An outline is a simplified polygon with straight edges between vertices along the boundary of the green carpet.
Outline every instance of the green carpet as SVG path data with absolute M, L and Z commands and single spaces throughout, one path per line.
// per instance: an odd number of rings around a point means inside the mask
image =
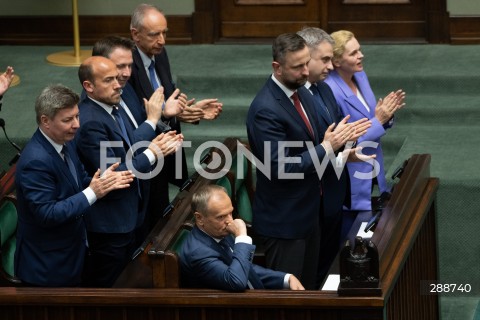
M 428 153 L 432 155 L 431 174 L 440 178 L 440 187 L 437 197 L 437 216 L 439 271 L 441 281 L 455 283 L 471 283 L 475 292 L 465 296 L 440 296 L 441 319 L 473 319 L 480 294 L 480 244 L 477 233 L 480 228 L 480 172 L 478 164 L 480 139 L 480 99 L 477 93 L 480 86 L 480 63 L 479 46 L 419 45 L 365 45 L 362 49 L 365 56 L 365 67 L 377 98 L 384 96 L 390 91 L 402 87 L 407 93 L 407 106 L 397 114 L 395 125 L 382 140 L 389 177 L 394 169 L 414 153 Z M 169 56 L 178 87 L 190 96 L 198 99 L 217 97 L 224 103 L 224 112 L 218 120 L 195 125 L 182 125 L 186 140 L 192 141 L 193 147 L 186 150 L 190 172 L 193 172 L 192 157 L 195 147 L 208 140 L 223 141 L 225 137 L 232 136 L 246 139 L 245 118 L 250 103 L 271 72 L 271 48 L 267 45 L 192 45 L 188 46 L 168 46 Z M 81 89 L 77 76 L 77 68 L 59 67 L 46 64 L 45 58 L 48 54 L 71 49 L 60 47 L 0 46 L 0 71 L 8 64 L 13 65 L 17 74 L 21 77 L 20 85 L 11 89 L 4 98 L 4 105 L 0 115 L 7 122 L 7 131 L 11 139 L 22 146 L 27 142 L 36 127 L 34 116 L 34 100 L 44 86 L 53 83 L 62 83 L 78 91 Z M 0 133 L 0 169 L 5 169 L 15 153 Z M 176 193 L 176 189 L 172 187 L 172 196 Z

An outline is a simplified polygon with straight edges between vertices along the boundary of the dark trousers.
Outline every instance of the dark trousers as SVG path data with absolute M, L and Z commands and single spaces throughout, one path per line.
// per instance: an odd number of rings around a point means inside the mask
M 328 215 L 322 217 L 321 228 L 321 233 L 320 258 L 318 271 L 317 278 L 317 282 L 316 286 L 319 288 L 328 272 L 335 258 L 339 251 L 340 247 L 342 222 L 342 212 L 341 210 L 335 214 Z
M 344 241 L 348 239 L 346 239 L 359 212 L 360 211 L 350 211 L 344 210 L 342 213 L 342 219 L 341 236 L 340 243 L 343 247 Z
M 127 264 L 130 260 L 134 249 L 135 235 L 135 231 L 127 233 L 98 233 L 88 232 L 89 250 L 89 254 L 86 260 L 84 276 L 84 286 L 91 287 L 112 287 L 115 281 L 124 269 Z
M 275 270 L 293 274 L 298 278 L 306 289 L 311 290 L 315 289 L 316 283 L 316 279 L 319 257 L 318 253 L 320 248 L 320 228 L 317 222 L 311 234 L 306 239 L 289 239 L 265 238 L 265 253 L 266 267 Z

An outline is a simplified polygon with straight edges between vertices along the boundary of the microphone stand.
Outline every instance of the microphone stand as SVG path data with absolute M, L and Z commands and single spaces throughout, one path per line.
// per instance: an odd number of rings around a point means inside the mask
M 17 154 L 10 160 L 9 165 L 10 166 L 11 166 L 17 162 L 21 154 L 21 149 L 17 144 L 10 140 L 6 132 L 5 125 L 5 120 L 2 118 L 0 118 L 0 128 L 1 126 L 3 130 L 6 138 L 9 143 L 17 150 Z

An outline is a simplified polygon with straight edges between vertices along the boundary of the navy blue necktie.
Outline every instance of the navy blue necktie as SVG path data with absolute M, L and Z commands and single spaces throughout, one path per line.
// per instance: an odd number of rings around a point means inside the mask
M 219 241 L 219 245 L 226 251 L 230 258 L 232 258 L 233 254 L 232 250 L 226 239 L 227 238 L 223 238 L 223 239 Z
M 159 88 L 159 85 L 156 79 L 155 72 L 155 62 L 152 60 L 148 68 L 149 72 L 150 80 L 152 87 L 154 90 L 154 91 Z
M 264 288 L 263 284 L 258 276 L 252 267 L 249 272 L 248 278 L 248 282 L 247 284 L 250 289 L 264 289 Z M 226 251 L 231 259 L 233 258 L 233 251 L 230 245 L 226 239 L 227 238 L 223 238 L 219 243 L 222 248 Z
M 64 145 L 61 152 L 63 154 L 64 158 L 64 162 L 65 162 L 67 166 L 77 185 L 78 187 L 78 182 L 76 170 L 72 160 L 71 159 L 68 149 L 66 145 Z
M 120 114 L 119 109 L 117 106 L 113 107 L 112 114 L 114 117 L 118 126 L 119 127 L 123 137 L 126 141 L 129 146 L 131 146 L 131 143 L 126 129 L 125 124 Z
M 314 96 L 314 100 L 318 103 L 321 109 L 320 111 L 322 112 L 323 111 L 326 118 L 330 124 L 333 123 L 333 120 L 328 109 L 320 95 L 318 88 L 316 85 L 312 84 L 310 88 L 310 89 Z
M 122 133 L 123 138 L 125 139 L 129 147 L 131 147 L 131 143 L 126 130 L 125 124 L 120 114 L 119 107 L 115 106 L 114 105 L 112 112 L 112 114 L 115 118 L 116 122 L 120 129 Z M 136 181 L 138 191 L 138 195 L 141 199 L 142 197 L 141 187 L 138 179 L 135 179 Z

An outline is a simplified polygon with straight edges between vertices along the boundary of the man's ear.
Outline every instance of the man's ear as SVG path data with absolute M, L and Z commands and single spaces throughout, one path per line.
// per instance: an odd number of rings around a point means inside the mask
M 138 35 L 139 31 L 137 29 L 133 28 L 129 31 L 131 31 L 131 35 L 133 40 L 136 41 L 138 40 Z
M 276 61 L 272 61 L 272 66 L 274 74 L 280 75 L 281 73 L 281 65 L 280 63 Z
M 196 211 L 195 213 L 194 211 L 194 215 L 196 223 L 197 223 L 202 226 L 203 226 L 203 215 L 200 213 Z
M 93 84 L 93 83 L 88 80 L 85 80 L 82 84 L 83 87 L 85 91 L 90 93 L 93 92 L 94 85 Z
M 45 115 L 42 114 L 40 117 L 40 122 L 44 128 L 49 128 L 50 119 Z

